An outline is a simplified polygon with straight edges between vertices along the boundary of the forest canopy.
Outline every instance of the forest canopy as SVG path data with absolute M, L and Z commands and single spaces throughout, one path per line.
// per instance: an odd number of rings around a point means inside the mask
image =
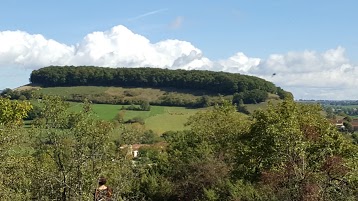
M 277 94 L 282 98 L 289 94 L 272 83 L 263 79 L 257 77 L 235 73 L 219 72 L 196 70 L 174 70 L 155 68 L 144 67 L 138 68 L 115 68 L 88 66 L 50 66 L 35 70 L 31 73 L 30 80 L 32 84 L 40 85 L 45 87 L 66 86 L 119 86 L 123 87 L 127 86 L 134 87 L 171 87 L 181 89 L 204 90 L 211 93 L 217 93 L 225 95 L 255 90 L 260 90 L 270 93 Z

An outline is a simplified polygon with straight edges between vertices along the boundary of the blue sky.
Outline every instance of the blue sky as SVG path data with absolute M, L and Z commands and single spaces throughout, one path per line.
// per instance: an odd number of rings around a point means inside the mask
M 2 0 L 0 10 L 0 88 L 12 88 L 28 83 L 28 78 L 31 71 L 48 65 L 103 65 L 112 67 L 141 65 L 168 68 L 221 70 L 258 76 L 271 81 L 285 89 L 293 92 L 296 99 L 358 99 L 358 94 L 355 90 L 358 58 L 358 27 L 356 26 L 358 2 L 351 0 L 334 1 L 330 0 L 277 0 L 257 1 L 253 0 L 197 1 L 123 1 L 107 0 L 101 1 L 39 0 L 35 1 L 19 0 Z

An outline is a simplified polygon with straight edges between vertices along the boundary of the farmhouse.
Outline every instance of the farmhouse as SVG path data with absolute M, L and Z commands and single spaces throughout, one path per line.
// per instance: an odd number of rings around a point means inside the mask
M 344 123 L 344 119 L 339 119 L 337 120 L 331 120 L 330 122 L 336 126 L 338 130 L 339 129 L 341 131 L 343 131 L 345 128 L 344 124 L 342 123 Z M 352 122 L 350 122 L 352 126 L 354 131 L 358 131 L 358 119 L 353 119 Z
M 345 128 L 345 126 L 343 124 L 343 119 L 340 119 L 336 120 L 331 120 L 331 123 L 335 125 L 337 128 L 337 129 L 342 130 L 346 129 Z
M 158 150 L 161 152 L 164 150 L 167 145 L 165 142 L 157 142 L 159 143 L 151 144 L 144 144 L 122 145 L 120 148 L 125 156 L 126 159 L 130 159 L 139 158 L 141 153 L 139 152 L 143 152 L 146 149 L 153 149 Z
M 135 144 L 131 145 L 124 145 L 120 147 L 120 149 L 125 151 L 126 153 L 126 158 L 129 157 L 133 158 L 137 158 L 139 155 L 139 150 L 140 148 L 146 146 L 150 146 L 147 144 Z

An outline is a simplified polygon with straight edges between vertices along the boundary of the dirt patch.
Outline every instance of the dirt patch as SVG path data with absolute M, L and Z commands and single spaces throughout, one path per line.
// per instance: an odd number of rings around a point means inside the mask
M 41 88 L 42 87 L 37 86 L 25 85 L 24 86 L 20 86 L 20 87 L 13 89 L 17 91 L 34 90 L 37 90 Z

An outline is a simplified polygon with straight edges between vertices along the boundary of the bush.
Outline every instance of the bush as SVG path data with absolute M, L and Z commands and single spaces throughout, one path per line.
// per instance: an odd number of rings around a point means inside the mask
M 149 101 L 143 101 L 140 106 L 140 109 L 143 111 L 150 111 L 151 105 L 150 107 Z
M 141 140 L 141 143 L 144 144 L 153 144 L 160 141 L 160 137 L 155 133 L 153 132 L 155 131 L 150 130 L 146 130 L 148 131 L 145 131 Z
M 268 93 L 265 91 L 257 89 L 254 89 L 256 90 L 242 92 L 238 93 L 235 93 L 233 97 L 233 103 L 239 104 L 240 100 L 242 99 L 245 104 L 254 104 L 266 101 L 268 97 Z
M 28 116 L 24 119 L 27 120 L 33 120 L 40 117 L 42 111 L 41 107 L 40 107 L 36 105 L 34 105 L 32 109 L 28 112 Z
M 141 117 L 135 117 L 131 119 L 130 119 L 124 122 L 127 123 L 138 123 L 142 125 L 146 124 L 145 123 L 144 119 Z

